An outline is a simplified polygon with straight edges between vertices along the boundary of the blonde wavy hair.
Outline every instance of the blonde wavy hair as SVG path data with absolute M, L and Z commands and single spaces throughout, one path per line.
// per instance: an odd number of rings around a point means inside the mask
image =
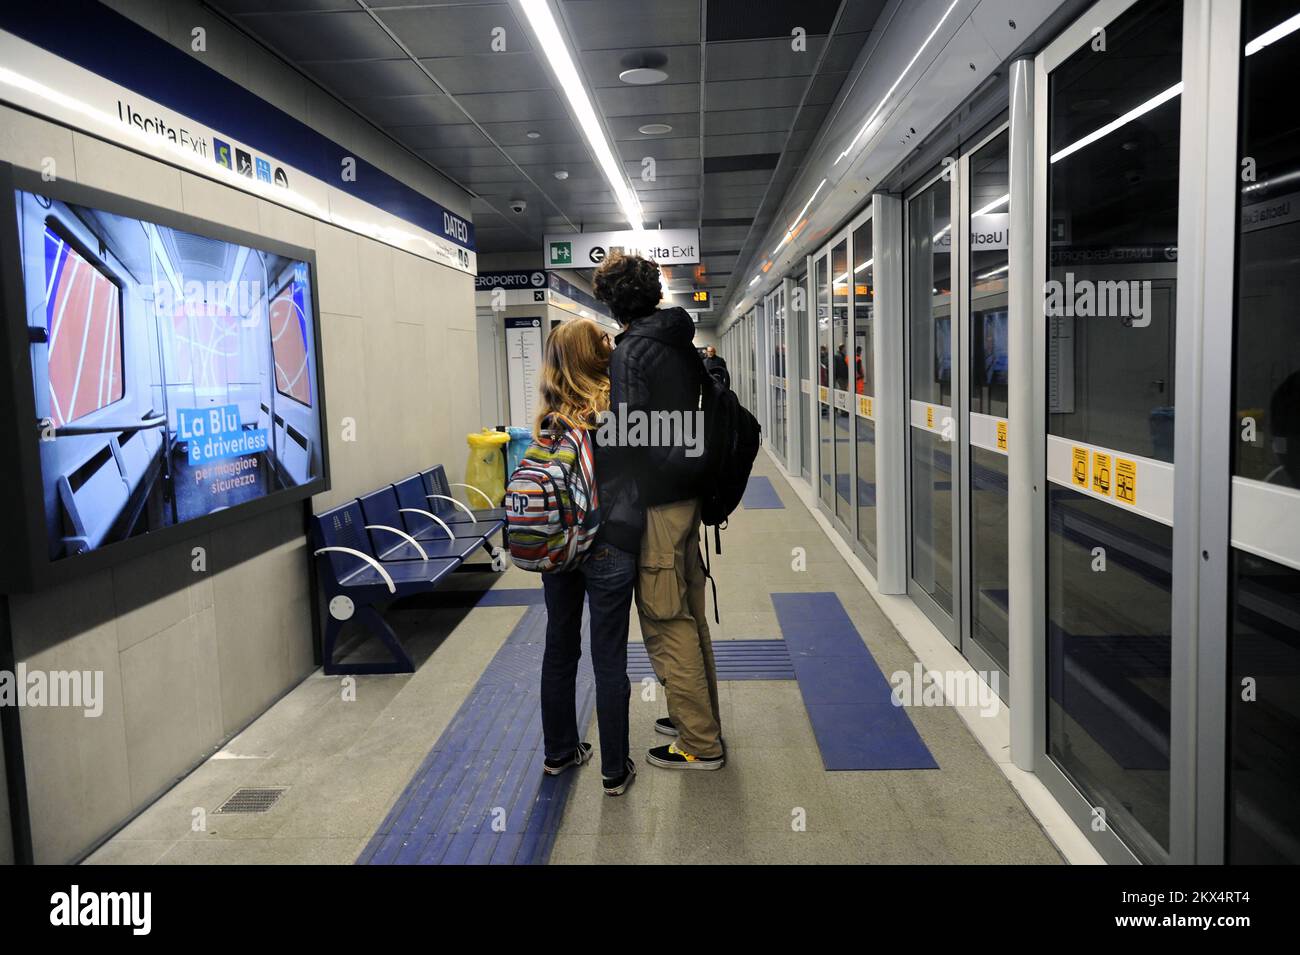
M 608 409 L 610 391 L 609 366 L 612 347 L 608 335 L 593 321 L 584 318 L 566 321 L 549 333 L 544 353 L 540 391 L 540 408 L 534 424 L 534 436 L 542 436 L 547 416 L 558 413 L 577 426 L 586 429 L 596 428 L 602 413 Z

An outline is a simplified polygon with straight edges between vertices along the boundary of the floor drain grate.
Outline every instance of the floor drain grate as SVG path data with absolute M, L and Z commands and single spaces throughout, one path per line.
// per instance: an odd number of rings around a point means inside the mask
M 240 788 L 221 806 L 215 811 L 219 814 L 246 813 L 265 813 L 274 807 L 286 790 L 285 786 L 277 788 Z

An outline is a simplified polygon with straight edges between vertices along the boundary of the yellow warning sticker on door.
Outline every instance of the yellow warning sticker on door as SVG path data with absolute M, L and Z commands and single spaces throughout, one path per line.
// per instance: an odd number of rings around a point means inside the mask
M 1134 461 L 1123 459 L 1116 459 L 1115 466 L 1115 495 L 1118 500 L 1130 505 L 1136 505 L 1137 473 L 1137 467 Z
M 1072 479 L 1074 484 L 1085 489 L 1088 485 L 1088 452 L 1086 448 L 1072 447 Z
M 829 399 L 828 392 L 828 388 L 825 386 L 819 386 L 818 391 L 818 395 L 820 403 L 828 403 Z
M 873 397 L 866 397 L 863 399 L 865 410 L 865 415 L 870 418 L 873 417 Z
M 1007 451 L 1007 421 L 998 421 L 996 428 L 996 445 L 999 450 Z
M 926 406 L 926 427 L 933 430 L 934 424 L 934 408 L 931 406 Z
M 1094 450 L 1092 462 L 1092 489 L 1095 493 L 1105 496 L 1110 496 L 1112 478 L 1110 455 Z

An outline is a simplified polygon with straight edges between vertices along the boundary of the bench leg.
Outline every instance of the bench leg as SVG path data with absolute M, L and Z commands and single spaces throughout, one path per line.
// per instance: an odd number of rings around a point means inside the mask
M 374 607 L 361 607 L 356 612 L 356 618 L 366 631 L 375 636 L 389 649 L 392 659 L 386 662 L 340 663 L 334 660 L 335 647 L 344 623 L 329 616 L 326 626 L 324 642 L 324 673 L 328 675 L 413 673 L 415 669 L 413 661 L 401 645 L 395 633 Z

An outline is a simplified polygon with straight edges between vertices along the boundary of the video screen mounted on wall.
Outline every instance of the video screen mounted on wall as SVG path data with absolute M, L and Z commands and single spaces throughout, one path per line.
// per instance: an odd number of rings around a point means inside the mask
M 1 560 L 0 591 L 29 590 L 320 492 L 328 487 L 313 253 L 73 184 L 46 182 L 34 174 L 0 165 L 0 262 L 5 304 L 5 354 L 17 378 L 4 393 L 0 429 L 7 453 L 0 477 L 0 501 L 19 540 Z

